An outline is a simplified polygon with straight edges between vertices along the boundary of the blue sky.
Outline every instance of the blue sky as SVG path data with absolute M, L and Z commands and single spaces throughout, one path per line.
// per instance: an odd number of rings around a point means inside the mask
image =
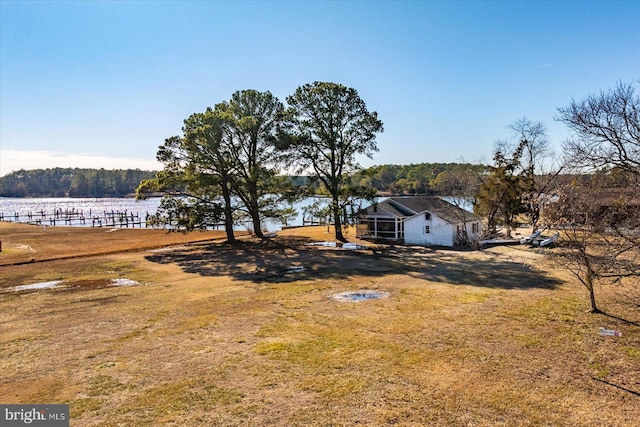
M 180 133 L 183 119 L 231 96 L 234 91 L 244 89 L 269 90 L 283 101 L 300 85 L 316 81 L 333 81 L 355 88 L 371 110 L 377 111 L 386 131 L 377 138 L 380 150 L 372 160 L 363 159 L 363 165 L 491 160 L 494 140 L 509 137 L 507 125 L 522 117 L 545 123 L 551 143 L 557 149 L 569 133 L 563 125 L 552 120 L 557 108 L 614 86 L 618 81 L 633 82 L 640 78 L 640 1 L 475 2 L 401 1 L 177 1 L 0 1 L 0 176 L 20 168 L 68 166 L 153 169 L 156 150 L 165 138 Z

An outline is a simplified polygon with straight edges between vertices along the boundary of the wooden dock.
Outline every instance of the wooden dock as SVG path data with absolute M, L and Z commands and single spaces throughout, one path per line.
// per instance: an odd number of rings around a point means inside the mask
M 23 213 L 0 213 L 0 221 L 39 225 L 49 225 L 54 226 L 58 225 L 73 226 L 107 227 L 118 228 L 146 228 L 149 217 L 149 213 L 145 213 L 143 217 L 137 212 L 116 210 L 96 212 L 90 210 L 86 212 L 82 210 L 72 209 L 57 209 L 52 212 L 39 211 Z

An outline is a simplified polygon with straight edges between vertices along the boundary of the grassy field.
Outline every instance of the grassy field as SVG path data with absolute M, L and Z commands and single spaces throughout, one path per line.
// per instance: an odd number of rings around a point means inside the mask
M 397 247 L 358 251 L 310 246 L 306 243 L 332 239 L 324 227 L 287 230 L 266 241 L 245 237 L 239 245 L 224 245 L 221 233 L 166 234 L 155 230 L 117 230 L 41 227 L 0 223 L 0 403 L 69 403 L 72 426 L 357 426 L 547 426 L 632 426 L 640 419 L 640 313 L 616 302 L 614 288 L 597 289 L 601 307 L 610 315 L 589 315 L 586 293 L 539 250 L 503 247 L 473 252 Z M 386 291 L 389 297 L 358 302 L 339 302 L 332 297 L 340 292 L 365 290 Z M 11 287 L 62 280 L 61 288 L 14 292 Z M 622 337 L 599 336 L 598 327 L 621 330 Z M 136 280 L 137 286 L 108 286 L 112 279 Z

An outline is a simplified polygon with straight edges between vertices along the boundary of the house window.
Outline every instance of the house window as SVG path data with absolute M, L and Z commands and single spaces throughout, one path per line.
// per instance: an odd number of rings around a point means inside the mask
M 425 227 L 425 234 L 430 234 L 430 227 L 431 226 L 427 225 Z
M 479 224 L 477 223 L 473 223 L 472 226 L 472 233 L 478 233 L 479 231 Z
M 431 220 L 431 214 L 429 212 L 425 212 L 425 220 Z

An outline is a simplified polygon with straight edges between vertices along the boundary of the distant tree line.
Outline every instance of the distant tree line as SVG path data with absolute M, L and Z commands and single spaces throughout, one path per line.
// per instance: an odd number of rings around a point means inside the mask
M 442 185 L 447 176 L 453 173 L 465 172 L 471 175 L 480 175 L 489 171 L 488 166 L 478 164 L 462 163 L 419 163 L 421 164 L 398 165 L 389 164 L 370 167 L 354 174 L 352 180 L 359 185 L 376 189 L 379 194 L 400 195 L 436 195 L 440 194 L 448 196 L 447 191 Z M 468 196 L 472 197 L 472 190 Z
M 155 172 L 129 169 L 123 170 L 89 169 L 71 168 L 53 168 L 53 169 L 19 170 L 0 178 L 0 197 L 123 197 L 134 194 L 137 187 L 141 181 L 155 177 Z
M 19 170 L 0 178 L 0 197 L 123 197 L 133 195 L 141 181 L 155 177 L 156 172 L 136 170 L 120 170 L 65 168 L 51 168 L 53 169 Z M 359 171 L 352 175 L 350 180 L 352 184 L 374 189 L 379 195 L 413 195 L 417 194 L 434 195 L 438 194 L 451 195 L 441 184 L 444 177 L 455 171 L 463 171 L 473 174 L 481 174 L 487 172 L 488 166 L 466 163 L 422 163 L 406 165 L 378 165 Z M 305 194 L 312 195 L 327 195 L 328 193 L 321 182 L 312 176 L 297 175 L 283 177 L 290 186 Z

